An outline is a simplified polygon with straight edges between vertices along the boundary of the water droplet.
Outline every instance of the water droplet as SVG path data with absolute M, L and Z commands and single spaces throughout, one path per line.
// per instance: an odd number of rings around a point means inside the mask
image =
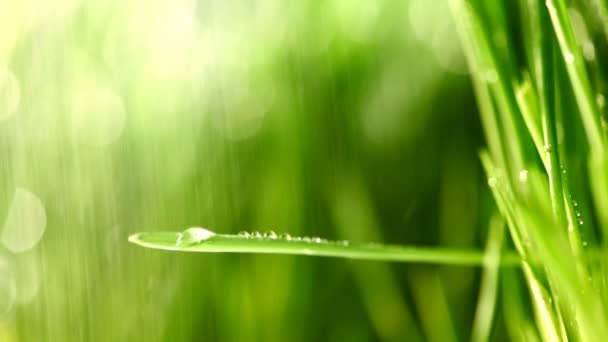
M 579 220 L 578 223 L 579 225 L 583 225 L 584 223 L 584 221 L 583 220 Z
M 595 60 L 596 56 L 595 47 L 590 41 L 587 41 L 583 43 L 582 47 L 583 55 L 586 60 L 591 61 Z
M 583 241 L 582 243 L 583 247 L 587 247 L 588 246 L 588 242 L 587 241 Z
M 349 241 L 345 240 L 340 240 L 342 241 L 338 241 L 337 244 L 344 246 L 348 246 L 349 245 Z
M 282 234 L 281 233 L 280 238 L 281 238 L 287 241 L 291 241 L 292 239 L 291 235 L 286 233 Z
M 211 231 L 204 228 L 197 227 L 193 227 L 186 230 L 178 235 L 177 244 L 179 246 L 186 246 L 199 243 L 203 241 L 207 240 L 215 235 L 215 233 Z
M 572 201 L 573 206 L 575 207 L 579 206 L 578 205 L 577 201 Z
M 263 237 L 263 235 L 259 232 L 257 231 L 252 233 L 253 238 L 260 239 L 264 238 Z
M 497 82 L 498 78 L 497 72 L 493 69 L 488 69 L 490 70 L 485 71 L 483 75 L 484 79 L 489 83 L 493 83 Z
M 319 237 L 313 237 L 312 240 L 314 243 L 321 243 L 322 241 L 323 240 Z
M 274 240 L 278 238 L 277 234 L 273 231 L 269 231 L 267 235 L 268 238 Z
M 248 239 L 252 236 L 248 233 L 250 232 L 244 231 L 242 231 L 238 233 L 238 236 Z
M 303 236 L 302 241 L 306 242 L 310 242 L 313 240 L 309 237 L 304 237 Z
M 580 217 L 579 218 L 581 217 L 581 213 L 578 211 L 575 213 L 576 217 Z
M 543 148 L 545 152 L 549 153 L 553 151 L 553 147 L 552 144 L 545 144 Z
M 575 58 L 573 54 L 572 53 L 568 51 L 569 52 L 566 52 L 564 56 L 566 63 L 570 64 L 574 62 L 575 60 Z
M 522 182 L 527 182 L 528 178 L 528 171 L 526 170 L 521 170 L 519 174 L 519 180 Z
M 490 177 L 488 180 L 488 185 L 491 187 L 495 187 L 498 183 L 498 181 L 496 177 Z

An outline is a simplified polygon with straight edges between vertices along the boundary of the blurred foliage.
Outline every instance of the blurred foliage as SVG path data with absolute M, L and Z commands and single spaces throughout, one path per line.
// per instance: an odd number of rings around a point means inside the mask
M 476 153 L 482 142 L 478 120 L 458 41 L 444 1 L 367 1 L 193 0 L 167 1 L 4 0 L 0 4 L 0 222 L 4 222 L 0 258 L 0 340 L 5 341 L 279 341 L 458 340 L 469 336 L 477 295 L 478 270 L 273 256 L 172 254 L 137 248 L 127 243 L 127 235 L 140 230 L 181 230 L 194 225 L 229 233 L 251 228 L 353 240 L 425 245 L 482 246 L 489 217 L 493 209 Z

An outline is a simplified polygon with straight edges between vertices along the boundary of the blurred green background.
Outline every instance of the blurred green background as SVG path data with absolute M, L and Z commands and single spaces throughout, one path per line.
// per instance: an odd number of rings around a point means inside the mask
M 177 254 L 140 248 L 127 243 L 127 235 L 139 231 L 176 230 L 199 225 L 223 233 L 253 230 L 410 245 L 481 247 L 493 205 L 476 154 L 483 142 L 466 68 L 450 13 L 444 1 L 410 0 L 406 1 L 158 0 L 96 1 L 74 0 L 0 0 L 0 271 L 0 341 L 444 341 L 468 339 L 478 291 L 479 269 L 425 266 L 279 256 Z

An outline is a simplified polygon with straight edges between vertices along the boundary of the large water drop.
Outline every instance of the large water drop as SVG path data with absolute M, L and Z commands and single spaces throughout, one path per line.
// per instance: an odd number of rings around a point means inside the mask
M 179 234 L 178 239 L 176 245 L 179 246 L 186 246 L 199 243 L 203 241 L 207 240 L 215 235 L 215 233 L 207 229 L 198 227 L 190 228 Z

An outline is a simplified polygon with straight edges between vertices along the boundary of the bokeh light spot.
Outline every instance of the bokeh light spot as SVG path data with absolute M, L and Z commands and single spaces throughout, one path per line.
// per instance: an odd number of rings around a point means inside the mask
M 22 188 L 17 188 L 13 201 L 9 208 L 0 238 L 2 243 L 6 248 L 15 253 L 23 252 L 32 248 L 38 243 L 45 231 L 47 219 L 45 209 L 41 200 L 34 193 Z

